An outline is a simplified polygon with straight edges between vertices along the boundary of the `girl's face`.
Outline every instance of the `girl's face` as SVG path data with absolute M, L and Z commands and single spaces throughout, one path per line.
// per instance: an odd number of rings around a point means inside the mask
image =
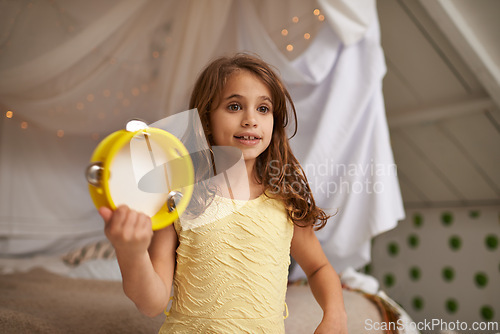
M 210 128 L 215 145 L 222 146 L 233 146 L 242 150 L 245 161 L 253 165 L 257 157 L 266 150 L 271 141 L 274 121 L 273 118 L 273 107 L 270 90 L 261 79 L 249 71 L 245 70 L 239 70 L 230 75 L 219 99 L 217 108 L 211 111 L 209 116 L 210 122 Z

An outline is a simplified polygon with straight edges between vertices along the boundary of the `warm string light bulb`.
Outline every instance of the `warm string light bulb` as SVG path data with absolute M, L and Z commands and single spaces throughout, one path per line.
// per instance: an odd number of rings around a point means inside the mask
M 139 88 L 135 87 L 131 90 L 132 95 L 135 96 L 139 96 L 140 92 Z
M 325 20 L 325 16 L 321 14 L 321 10 L 317 8 L 312 11 L 312 12 L 317 19 L 321 22 Z M 294 45 L 291 43 L 287 43 L 285 47 L 286 51 L 291 52 L 294 50 Z M 281 34 L 284 38 L 285 37 L 289 36 L 290 32 L 286 27 L 281 30 Z M 302 36 L 303 36 L 304 40 L 308 40 L 307 41 L 311 39 L 311 34 L 308 32 L 304 32 Z M 299 16 L 293 16 L 291 20 L 294 23 L 298 23 L 300 19 L 299 20 Z M 287 41 L 290 42 L 290 40 Z
M 13 117 L 13 112 L 11 111 L 7 111 L 6 113 L 6 117 L 10 119 Z

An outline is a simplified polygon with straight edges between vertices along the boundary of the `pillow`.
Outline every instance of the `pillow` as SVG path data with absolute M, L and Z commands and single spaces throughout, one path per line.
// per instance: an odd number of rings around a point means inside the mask
M 68 265 L 72 266 L 76 266 L 86 261 L 94 259 L 111 259 L 116 258 L 116 254 L 114 248 L 108 240 L 103 240 L 96 242 L 92 243 L 71 251 L 62 257 L 62 260 Z

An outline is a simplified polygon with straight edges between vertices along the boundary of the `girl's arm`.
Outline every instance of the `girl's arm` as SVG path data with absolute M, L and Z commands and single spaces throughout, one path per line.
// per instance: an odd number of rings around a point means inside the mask
M 291 255 L 304 271 L 307 276 L 311 290 L 316 300 L 323 310 L 323 318 L 320 324 L 316 329 L 315 334 L 330 333 L 347 333 L 347 317 L 344 306 L 341 284 L 338 276 L 325 255 L 312 227 L 302 227 L 294 226 L 294 235 L 291 244 Z
M 105 221 L 105 233 L 115 249 L 122 276 L 124 292 L 136 305 L 139 310 L 144 314 L 151 317 L 158 315 L 166 308 L 170 295 L 175 265 L 175 252 L 177 245 L 177 235 L 172 225 L 153 233 L 150 218 L 143 214 L 130 209 L 126 206 L 120 206 L 114 212 L 106 208 L 100 208 L 99 212 Z

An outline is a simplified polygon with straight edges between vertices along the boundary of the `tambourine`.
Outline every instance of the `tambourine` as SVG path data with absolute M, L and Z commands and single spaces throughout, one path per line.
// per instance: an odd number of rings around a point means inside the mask
M 193 163 L 187 150 L 180 140 L 170 133 L 158 128 L 148 127 L 144 122 L 133 120 L 127 124 L 126 129 L 117 131 L 104 138 L 98 145 L 94 151 L 86 171 L 86 177 L 89 184 L 89 193 L 96 207 L 99 208 L 103 206 L 114 209 L 123 204 L 135 210 L 145 213 L 151 217 L 153 230 L 161 229 L 169 225 L 178 218 L 187 207 L 193 192 L 194 174 Z

